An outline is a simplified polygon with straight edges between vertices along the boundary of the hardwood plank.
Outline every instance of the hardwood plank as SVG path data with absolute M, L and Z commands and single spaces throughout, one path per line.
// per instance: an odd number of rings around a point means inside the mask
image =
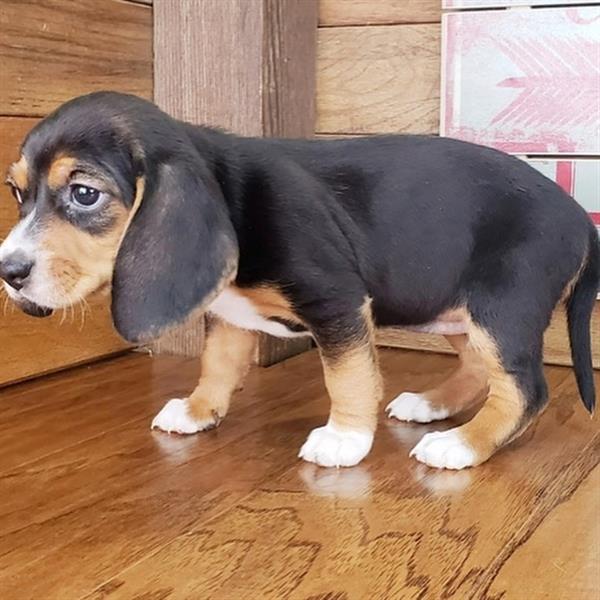
M 439 129 L 439 116 L 440 26 L 435 24 L 367 27 L 320 28 L 318 34 L 317 73 L 317 133 L 436 133 Z
M 442 336 L 412 332 L 396 328 L 386 328 L 377 331 L 377 344 L 384 346 L 431 351 L 454 354 L 453 350 Z M 563 309 L 556 309 L 552 321 L 545 335 L 544 348 L 544 361 L 549 364 L 572 366 L 566 320 L 566 315 Z M 600 300 L 595 304 L 591 327 L 593 365 L 595 369 L 600 369 Z
M 0 428 L 8 431 L 17 419 L 20 423 L 18 435 L 11 435 L 4 440 L 4 451 L 0 456 L 0 473 L 25 465 L 57 451 L 73 446 L 134 421 L 146 418 L 148 427 L 153 412 L 157 412 L 165 398 L 160 395 L 162 387 L 172 389 L 178 395 L 188 391 L 181 381 L 196 379 L 200 365 L 196 359 L 186 362 L 168 357 L 158 362 L 152 360 L 150 356 L 132 352 L 122 357 L 90 366 L 72 369 L 67 372 L 9 387 L 0 392 Z M 115 404 L 114 398 L 126 399 L 125 403 Z M 103 388 L 99 394 L 99 381 Z
M 149 6 L 114 0 L 83 0 L 76 2 L 65 0 L 41 0 L 35 3 L 16 0 L 3 0 L 0 15 L 0 60 L 3 66 L 2 83 L 0 87 L 0 115 L 43 116 L 71 97 L 96 90 L 113 89 L 136 94 L 148 98 L 152 98 L 152 12 Z
M 382 420 L 372 455 L 358 468 L 335 470 L 320 469 L 296 460 L 296 451 L 310 429 L 324 422 L 328 407 L 317 352 L 307 353 L 268 369 L 255 369 L 220 429 L 193 437 L 170 436 L 146 430 L 148 417 L 168 397 L 191 387 L 196 372 L 192 362 L 175 359 L 139 357 L 139 361 L 156 365 L 156 376 L 145 379 L 139 375 L 146 367 L 120 360 L 109 380 L 123 383 L 120 391 L 99 371 L 94 392 L 87 391 L 94 378 L 85 381 L 82 395 L 93 394 L 96 400 L 63 415 L 63 404 L 57 400 L 57 382 L 76 387 L 75 376 L 54 375 L 54 387 L 42 387 L 36 395 L 34 382 L 27 384 L 29 409 L 14 413 L 12 429 L 0 427 L 0 446 L 27 429 L 35 395 L 46 418 L 59 417 L 80 428 L 84 412 L 92 421 L 108 401 L 123 413 L 123 425 L 5 472 L 0 479 L 0 587 L 7 600 L 33 598 L 116 598 L 153 597 L 186 598 L 394 598 L 483 597 L 478 592 L 494 583 L 500 568 L 562 502 L 568 500 L 600 460 L 598 421 L 590 421 L 578 401 L 570 369 L 555 367 L 546 369 L 553 401 L 538 423 L 519 440 L 477 469 L 455 473 L 428 469 L 408 458 L 408 450 L 424 432 L 453 424 L 414 425 Z M 456 363 L 455 357 L 382 349 L 381 360 L 387 385 L 386 402 L 403 389 L 419 390 L 445 375 Z M 25 436 L 36 445 L 37 432 Z
M 600 467 L 596 467 L 571 496 L 555 508 L 533 533 L 504 563 L 487 592 L 490 597 L 508 600 L 520 600 L 524 598 L 593 598 L 598 596 L 600 584 L 599 562 L 600 554 L 600 518 L 598 520 L 600 480 Z
M 5 599 L 46 598 L 76 598 L 107 580 L 117 570 L 129 566 L 179 533 L 183 533 L 200 514 L 216 515 L 255 487 L 296 461 L 297 445 L 306 431 L 292 432 L 299 415 L 323 402 L 324 390 L 318 362 L 310 361 L 306 366 L 288 363 L 252 372 L 224 426 L 203 436 L 180 437 L 149 432 L 149 419 L 168 398 L 193 388 L 196 371 L 189 360 L 159 357 L 149 362 L 157 367 L 156 376 L 140 377 L 139 369 L 117 365 L 110 381 L 121 381 L 122 393 L 105 383 L 104 373 L 97 373 L 94 401 L 63 415 L 60 403 L 56 405 L 56 391 L 39 390 L 40 413 L 46 410 L 49 418 L 63 418 L 68 426 L 80 427 L 84 412 L 91 421 L 98 412 L 100 421 L 108 421 L 101 406 L 109 402 L 116 417 L 123 413 L 123 426 L 109 429 L 102 423 L 106 432 L 6 471 L 0 477 L 3 494 L 0 500 L 0 584 Z M 0 430 L 0 443 L 27 432 L 27 412 L 14 420 L 11 429 Z M 75 382 L 63 374 L 54 378 L 76 387 Z M 28 438 L 30 445 L 37 445 L 37 432 Z M 134 418 L 142 400 L 148 405 Z M 306 393 L 310 401 L 306 404 L 300 401 Z M 72 559 L 85 556 L 85 562 Z M 292 433 L 296 439 L 289 444 Z
M 0 295 L 0 371 L 0 385 L 87 361 L 123 350 L 129 347 L 114 331 L 106 297 L 92 298 L 89 303 L 90 309 L 83 320 L 80 309 L 67 312 L 63 322 L 63 313 L 47 319 L 38 319 L 25 315 L 5 301 L 6 296 L 2 288 Z M 4 169 L 18 157 L 18 149 L 26 133 L 37 123 L 39 119 L 12 117 L 0 117 L 0 165 Z M 4 238 L 16 222 L 18 216 L 15 202 L 6 186 L 0 186 L 0 239 Z
M 373 25 L 411 23 L 424 23 L 441 22 L 441 4 L 440 0 L 320 0 L 319 7 L 319 26 Z
M 428 427 L 392 424 L 384 428 L 368 463 L 352 469 L 326 470 L 300 463 L 210 521 L 199 519 L 189 531 L 105 584 L 88 598 L 125 598 L 161 595 L 171 598 L 348 598 L 480 598 L 483 588 L 480 573 L 493 574 L 496 559 L 532 523 L 542 523 L 557 505 L 570 497 L 600 459 L 600 434 L 578 406 L 562 369 L 549 370 L 554 392 L 561 396 L 532 431 L 492 461 L 472 471 L 453 473 L 427 469 L 406 459 L 406 450 Z M 597 577 L 584 583 L 597 593 L 600 588 Z M 565 592 L 581 583 L 564 580 Z M 552 546 L 563 536 L 562 529 Z M 559 438 L 556 424 L 563 428 Z M 385 359 L 388 371 L 393 364 Z
M 147 431 L 149 418 L 167 398 L 192 388 L 198 369 L 194 361 L 168 357 L 131 356 L 96 366 L 13 387 L 0 406 L 0 445 L 10 453 L 27 451 L 14 445 L 13 438 L 23 438 L 40 452 L 0 474 L 0 587 L 6 600 L 158 597 L 181 598 L 271 598 L 344 597 L 349 598 L 472 597 L 495 582 L 499 569 L 561 503 L 569 499 L 600 459 L 600 435 L 579 404 L 569 368 L 547 368 L 552 403 L 541 419 L 525 436 L 478 469 L 455 473 L 430 470 L 408 458 L 408 450 L 424 432 L 451 424 L 414 425 L 382 420 L 372 455 L 359 468 L 326 471 L 297 461 L 296 452 L 309 430 L 325 421 L 328 405 L 317 352 L 309 352 L 268 369 L 254 369 L 221 428 L 196 436 L 182 437 Z M 403 389 L 422 390 L 455 366 L 455 357 L 382 349 L 381 359 L 390 398 Z M 42 426 L 63 419 L 64 427 L 54 432 L 67 446 L 59 450 L 30 421 L 39 420 Z M 80 441 L 65 434 L 70 428 L 82 430 Z M 595 585 L 580 578 L 573 585 Z

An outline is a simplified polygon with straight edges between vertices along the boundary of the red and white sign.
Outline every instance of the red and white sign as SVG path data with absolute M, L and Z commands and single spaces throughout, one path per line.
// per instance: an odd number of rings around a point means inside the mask
M 547 6 L 552 5 L 573 5 L 585 3 L 585 0 L 442 0 L 442 9 L 462 9 L 485 8 L 510 8 L 519 7 L 538 6 L 543 5 Z
M 441 134 L 495 147 L 511 153 L 534 154 L 600 154 L 600 6 L 583 7 L 525 10 L 504 10 L 449 13 L 443 16 L 442 87 Z
M 595 224 L 600 228 L 600 160 L 583 159 L 579 160 L 543 159 L 524 159 L 530 164 L 549 178 L 554 181 L 573 197 L 587 210 Z

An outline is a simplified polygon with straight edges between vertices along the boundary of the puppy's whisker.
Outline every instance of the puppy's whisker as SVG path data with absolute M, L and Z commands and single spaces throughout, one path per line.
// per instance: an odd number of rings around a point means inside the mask
M 91 305 L 87 302 L 86 298 L 82 298 L 82 303 L 83 301 L 86 310 L 89 314 L 91 317 L 93 314 L 93 309 Z
M 79 329 L 80 333 L 83 329 L 85 324 L 85 315 L 86 317 L 85 309 L 85 305 L 83 299 L 81 299 L 78 304 L 79 309 L 80 307 L 81 313 L 81 317 Z

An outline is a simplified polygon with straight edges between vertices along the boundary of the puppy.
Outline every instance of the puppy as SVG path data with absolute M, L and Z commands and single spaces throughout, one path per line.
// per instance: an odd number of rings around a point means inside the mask
M 284 337 L 311 335 L 319 349 L 332 408 L 327 424 L 311 432 L 299 456 L 322 466 L 350 466 L 359 463 L 371 450 L 382 389 L 373 336 L 376 326 L 405 326 L 445 334 L 460 354 L 460 367 L 445 383 L 424 393 L 402 393 L 387 406 L 391 416 L 406 421 L 427 422 L 457 414 L 485 393 L 486 401 L 473 419 L 460 427 L 425 435 L 411 453 L 419 460 L 434 467 L 458 469 L 479 464 L 523 431 L 549 400 L 542 368 L 543 333 L 558 302 L 566 303 L 575 374 L 584 405 L 591 412 L 595 402 L 591 357 L 590 320 L 600 278 L 600 255 L 597 232 L 584 210 L 559 187 L 520 160 L 491 149 L 454 140 L 425 136 L 386 136 L 339 141 L 251 139 L 177 121 L 143 99 L 107 91 L 72 99 L 36 126 L 25 139 L 19 160 L 10 167 L 7 180 L 19 204 L 20 220 L 0 248 L 0 274 L 11 297 L 28 315 L 45 316 L 110 284 L 114 325 L 123 338 L 135 343 L 150 341 L 197 310 L 212 314 L 199 384 L 186 400 L 171 399 L 153 421 L 153 428 L 190 434 L 213 427 L 227 414 L 230 398 L 252 361 L 257 330 Z

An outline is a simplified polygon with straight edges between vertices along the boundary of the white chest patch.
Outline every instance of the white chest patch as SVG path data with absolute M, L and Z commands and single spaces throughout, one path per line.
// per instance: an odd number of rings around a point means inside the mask
M 260 314 L 252 302 L 231 288 L 226 288 L 219 295 L 208 307 L 208 311 L 229 323 L 243 329 L 259 331 L 278 337 L 305 337 L 311 334 L 307 332 L 294 332 L 281 323 L 267 319 Z

